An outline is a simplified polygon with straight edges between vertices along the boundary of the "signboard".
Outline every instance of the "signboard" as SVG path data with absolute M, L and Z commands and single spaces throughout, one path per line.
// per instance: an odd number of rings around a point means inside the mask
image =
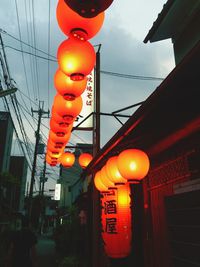
M 93 126 L 93 117 L 92 115 L 86 120 L 81 124 L 80 123 L 92 113 L 94 112 L 94 102 L 95 96 L 94 98 L 95 93 L 95 89 L 94 68 L 93 70 L 87 77 L 88 79 L 86 88 L 83 94 L 81 95 L 83 100 L 83 107 L 81 112 L 74 123 L 74 127 L 75 127 L 79 124 L 81 125 L 77 128 L 80 130 L 84 130 L 91 129 Z
M 55 191 L 54 200 L 60 200 L 61 190 L 61 184 L 56 184 L 55 187 Z

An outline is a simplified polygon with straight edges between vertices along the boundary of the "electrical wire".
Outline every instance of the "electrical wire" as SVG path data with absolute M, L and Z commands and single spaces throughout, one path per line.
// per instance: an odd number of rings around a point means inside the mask
M 17 0 L 15 0 L 15 5 L 17 18 L 18 32 L 19 32 L 20 44 L 20 45 L 22 52 L 23 50 L 21 39 L 22 39 L 20 26 L 19 16 L 18 9 Z M 28 92 L 29 98 L 30 96 L 30 92 L 28 82 L 27 74 L 25 64 L 24 54 L 23 52 L 21 53 L 22 57 L 23 66 L 25 77 L 26 87 Z
M 0 28 L 0 31 L 1 33 L 6 35 L 14 39 L 19 42 L 21 42 L 25 45 L 37 51 L 53 58 L 56 59 L 56 57 L 52 55 L 51 55 L 46 52 L 31 45 L 30 44 L 23 41 L 8 33 L 4 30 Z

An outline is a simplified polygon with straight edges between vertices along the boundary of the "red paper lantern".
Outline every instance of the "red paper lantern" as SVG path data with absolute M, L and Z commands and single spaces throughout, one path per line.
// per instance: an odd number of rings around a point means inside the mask
M 106 164 L 106 172 L 108 177 L 110 181 L 114 183 L 116 185 L 122 185 L 126 183 L 128 181 L 120 174 L 117 164 L 117 156 L 114 156 L 110 158 L 109 159 Z
M 81 97 L 78 97 L 72 101 L 68 101 L 64 99 L 61 95 L 57 94 L 54 99 L 54 104 L 52 110 L 53 113 L 57 113 L 58 115 L 63 117 L 63 118 L 66 122 L 71 123 L 76 119 L 77 115 L 81 112 L 83 103 Z
M 125 258 L 130 254 L 131 248 L 132 231 L 131 230 L 131 210 L 130 205 L 131 201 L 130 196 L 130 189 L 128 183 L 117 188 L 117 190 L 113 190 L 108 193 L 102 193 L 103 196 L 101 200 L 102 212 L 101 220 L 102 224 L 102 239 L 103 237 L 105 251 L 108 257 L 113 258 Z
M 87 77 L 84 77 L 84 79 L 79 81 L 75 81 L 71 80 L 69 76 L 65 75 L 62 71 L 58 70 L 57 70 L 54 77 L 54 85 L 58 93 L 63 96 L 65 100 L 69 100 L 67 101 L 73 100 L 77 97 L 78 97 L 83 93 L 86 88 L 87 82 Z
M 90 39 L 96 35 L 102 27 L 104 19 L 104 13 L 99 14 L 99 15 L 94 18 L 87 19 L 79 15 L 70 8 L 66 4 L 63 0 L 59 0 L 56 11 L 57 19 L 60 28 L 66 36 L 73 36 L 76 38 L 78 38 L 83 41 L 86 40 Z
M 54 104 L 52 107 L 52 116 L 53 120 L 61 126 L 62 124 L 64 128 L 66 125 L 66 127 L 70 124 L 64 119 L 66 118 L 64 118 L 61 116 L 60 116 L 57 114 L 55 109 L 54 108 Z
M 70 139 L 71 133 L 72 132 L 70 132 L 66 134 L 64 134 L 66 135 L 62 137 L 58 137 L 55 133 L 50 130 L 49 135 L 49 140 L 57 144 L 61 144 L 65 145 L 68 141 Z
M 75 157 L 73 153 L 69 152 L 64 152 L 66 153 L 63 153 L 60 159 L 61 164 L 66 168 L 69 168 L 73 166 L 71 165 L 73 165 L 75 161 Z
M 96 16 L 105 10 L 112 4 L 113 0 L 98 0 L 94 1 L 88 0 L 65 0 L 65 2 L 70 8 L 76 12 L 81 16 L 87 18 L 92 18 Z
M 108 178 L 106 171 L 106 167 L 105 166 L 101 169 L 100 173 L 102 182 L 108 187 L 108 189 L 112 188 L 116 188 L 114 183 Z
M 59 159 L 63 153 L 63 149 L 62 151 L 52 151 L 48 149 L 47 152 L 46 152 L 49 157 L 53 159 Z
M 73 80 L 76 81 L 84 79 L 84 77 L 90 73 L 94 67 L 95 63 L 96 57 L 95 51 L 93 47 L 88 41 L 82 42 L 79 41 L 72 38 L 70 38 L 61 43 L 61 44 L 58 49 L 57 57 L 58 59 L 58 63 L 61 71 L 62 71 Z
M 82 153 L 79 157 L 78 161 L 79 161 L 80 166 L 84 169 L 87 167 L 93 158 L 91 154 L 87 153 Z
M 52 166 L 56 166 L 58 162 L 58 160 L 54 158 L 51 158 L 47 153 L 45 159 L 48 164 Z
M 54 132 L 55 132 L 57 136 L 61 136 L 61 137 L 65 135 L 67 133 L 71 131 L 73 127 L 73 124 L 59 124 L 54 121 L 52 117 L 50 120 L 50 129 Z
M 47 146 L 49 149 L 50 150 L 58 149 L 62 149 L 64 146 L 63 145 L 58 143 L 57 145 L 56 143 L 49 140 L 48 139 Z
M 118 168 L 122 176 L 129 181 L 134 180 L 140 180 L 144 178 L 147 174 L 148 173 L 150 164 L 149 159 L 146 153 L 141 150 L 137 149 L 129 149 L 122 151 L 119 155 L 117 161 Z
M 96 189 L 100 191 L 101 192 L 108 191 L 108 189 L 102 182 L 100 177 L 101 175 L 99 170 L 95 175 L 94 180 L 94 182 Z

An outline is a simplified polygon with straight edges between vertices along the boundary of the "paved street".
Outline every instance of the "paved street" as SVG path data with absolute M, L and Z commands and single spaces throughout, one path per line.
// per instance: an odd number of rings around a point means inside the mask
M 37 248 L 38 262 L 38 267 L 46 267 L 46 266 L 50 267 L 54 267 L 58 266 L 56 264 L 55 247 L 55 244 L 53 240 L 47 235 L 46 236 L 42 236 L 38 238 Z

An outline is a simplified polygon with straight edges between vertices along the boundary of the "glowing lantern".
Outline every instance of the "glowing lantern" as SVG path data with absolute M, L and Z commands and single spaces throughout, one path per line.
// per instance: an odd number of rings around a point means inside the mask
M 110 181 L 114 183 L 115 185 L 119 185 L 124 184 L 128 181 L 120 174 L 117 164 L 117 159 L 118 157 L 116 156 L 114 156 L 110 158 L 109 159 L 106 164 L 106 172 L 108 177 Z
M 111 258 L 125 258 L 130 254 L 131 248 L 132 231 L 131 230 L 131 210 L 130 206 L 131 202 L 130 195 L 130 189 L 128 183 L 117 188 L 117 190 L 110 191 L 110 193 L 102 193 L 103 196 L 101 200 L 102 212 L 101 220 L 102 224 L 102 237 L 104 242 L 104 246 L 106 254 Z
M 61 136 L 61 137 L 65 135 L 67 133 L 71 131 L 73 127 L 73 124 L 58 124 L 52 119 L 54 118 L 51 118 L 50 123 L 50 129 L 54 132 L 55 132 L 57 136 Z
M 115 184 L 108 178 L 106 171 L 106 167 L 105 166 L 101 169 L 100 173 L 102 182 L 109 188 L 107 189 L 114 188 L 115 188 Z
M 54 77 L 54 85 L 58 93 L 64 97 L 64 99 L 69 100 L 74 100 L 75 98 L 80 96 L 84 91 L 86 87 L 87 83 L 87 77 L 84 77 L 84 79 L 79 81 L 75 81 L 71 80 L 69 76 L 65 75 L 62 71 L 58 70 L 57 70 Z
M 61 116 L 60 116 L 57 114 L 55 108 L 54 110 L 54 106 L 53 104 L 52 111 L 52 116 L 53 120 L 61 126 L 65 127 L 66 125 L 66 127 L 70 124 Z
M 119 155 L 117 161 L 118 168 L 122 176 L 129 181 L 134 180 L 140 180 L 144 178 L 147 174 L 149 169 L 150 164 L 149 159 L 146 153 L 141 150 L 135 149 L 129 149 L 122 151 Z
M 83 41 L 86 40 L 90 39 L 96 35 L 102 27 L 104 19 L 104 13 L 99 14 L 97 17 L 90 19 L 84 18 L 79 15 L 72 10 L 72 9 L 68 7 L 64 1 L 65 0 L 59 0 L 57 7 L 56 13 L 57 15 L 57 20 L 60 28 L 66 36 L 73 36 L 76 38 L 78 38 Z
M 66 134 L 64 134 L 66 135 L 62 137 L 58 137 L 55 133 L 50 130 L 49 135 L 49 140 L 57 144 L 60 143 L 58 144 L 63 144 L 63 145 L 67 143 L 71 135 L 71 132 L 70 132 Z
M 47 163 L 52 166 L 52 163 L 55 167 L 57 165 L 58 161 L 57 159 L 53 158 L 51 158 L 47 153 L 45 158 Z
M 79 41 L 72 38 L 70 38 L 61 43 L 61 44 L 58 49 L 57 57 L 58 59 L 58 63 L 61 71 L 62 71 L 67 75 L 73 80 L 76 81 L 84 79 L 84 77 L 90 73 L 94 67 L 95 63 L 96 57 L 95 51 L 93 47 L 88 41 L 82 42 Z
M 91 161 L 93 157 L 92 156 L 91 154 L 87 153 L 82 153 L 79 157 L 79 159 L 78 160 L 80 165 L 83 169 L 87 167 Z
M 68 101 L 64 99 L 61 95 L 57 94 L 54 99 L 54 103 L 52 111 L 54 114 L 54 112 L 63 117 L 63 118 L 66 122 L 71 123 L 74 121 L 81 111 L 82 110 L 83 102 L 81 97 L 77 97 L 76 99 L 72 101 Z
M 94 1 L 88 0 L 64 0 L 67 5 L 73 10 L 83 17 L 90 18 L 97 16 L 97 15 L 105 10 L 112 4 L 113 0 L 98 0 Z
M 95 175 L 94 180 L 94 182 L 96 189 L 100 191 L 100 192 L 107 191 L 108 191 L 108 189 L 102 182 L 100 176 L 101 175 L 99 170 Z
M 58 149 L 62 149 L 64 146 L 63 145 L 58 143 L 58 144 L 54 142 L 53 142 L 50 140 L 48 140 L 47 145 L 48 149 L 51 150 Z
M 64 152 L 66 153 L 63 153 L 60 159 L 61 164 L 65 167 L 68 168 L 73 166 L 71 165 L 73 165 L 75 161 L 75 157 L 73 153 L 68 152 Z

